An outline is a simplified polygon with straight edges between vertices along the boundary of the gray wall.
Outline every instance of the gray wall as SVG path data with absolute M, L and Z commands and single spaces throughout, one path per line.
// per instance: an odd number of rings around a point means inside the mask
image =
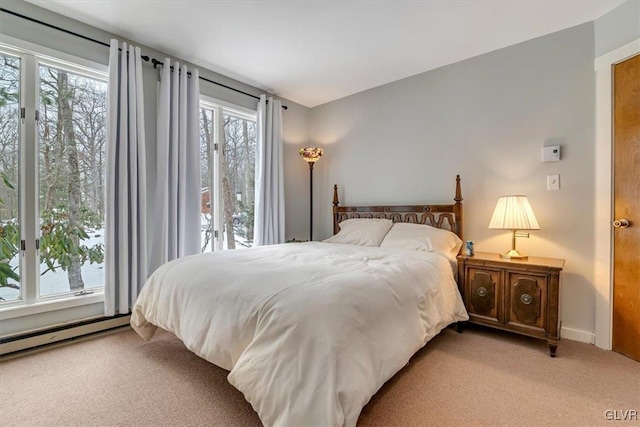
M 62 52 L 102 64 L 108 64 L 109 49 L 85 40 L 0 12 L 0 33 Z M 294 162 L 291 157 L 297 156 L 297 148 L 308 139 L 308 119 L 309 109 L 284 98 L 282 103 L 289 108 L 283 112 L 283 123 L 286 158 L 285 171 L 286 176 L 297 175 L 298 159 Z M 106 32 L 20 0 L 0 0 L 0 6 L 7 9 L 108 43 L 111 38 L 117 38 L 122 41 L 130 41 L 124 38 Z M 22 317 L 6 321 L 0 321 L 0 335 L 29 330 L 43 326 L 65 322 L 71 319 L 82 318 L 103 313 L 102 303 L 92 306 Z M 154 183 L 155 159 L 153 152 L 156 129 L 155 114 L 157 73 L 149 63 L 143 64 L 145 103 L 145 127 L 149 152 L 148 174 L 150 183 Z M 248 108 L 255 109 L 258 101 L 252 98 L 206 82 L 201 81 L 201 93 L 225 101 Z M 202 76 L 256 95 L 261 95 L 261 90 L 197 66 Z M 140 45 L 144 54 L 163 60 L 166 54 L 144 46 Z M 295 193 L 298 183 L 294 180 L 287 182 L 285 191 Z M 150 193 L 149 207 L 153 206 L 152 193 Z M 298 217 L 292 214 L 294 227 Z M 194 65 L 186 62 L 190 67 Z
M 561 318 L 565 327 L 592 333 L 594 329 L 595 288 L 593 283 L 594 219 L 594 24 L 589 23 L 356 94 L 312 109 L 310 120 L 310 140 L 325 148 L 325 155 L 314 170 L 314 184 L 318 195 L 315 213 L 317 239 L 331 234 L 331 187 L 335 182 L 339 185 L 342 201 L 347 204 L 372 203 L 453 202 L 455 173 L 461 175 L 465 214 L 465 239 L 474 240 L 478 251 L 504 251 L 510 247 L 510 232 L 487 229 L 498 196 L 509 194 L 527 194 L 542 229 L 531 232 L 531 239 L 518 239 L 518 248 L 527 254 L 567 259 L 563 279 Z M 562 146 L 562 161 L 553 163 L 541 163 L 542 146 L 556 144 Z M 560 174 L 561 190 L 546 191 L 547 174 Z
M 640 38 L 640 0 L 629 0 L 595 21 L 595 57 L 598 57 L 626 44 Z

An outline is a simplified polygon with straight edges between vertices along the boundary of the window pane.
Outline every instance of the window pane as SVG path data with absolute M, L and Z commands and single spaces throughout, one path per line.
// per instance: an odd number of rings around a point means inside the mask
M 214 124 L 213 115 L 213 111 L 205 108 L 201 108 L 200 120 L 201 176 L 202 187 L 201 190 L 201 246 L 202 252 L 211 252 L 213 243 L 212 235 L 213 225 L 213 202 L 212 198 L 213 190 L 213 186 L 211 181 L 213 165 Z
M 40 175 L 39 199 L 41 236 L 40 241 L 41 278 L 40 295 L 47 295 L 100 287 L 104 285 L 104 196 L 107 82 L 47 66 L 40 65 L 39 171 Z
M 230 249 L 253 246 L 254 203 L 255 173 L 256 122 L 231 115 L 223 114 L 225 138 L 222 165 L 222 202 L 224 209 L 224 235 L 226 242 L 226 248 Z
M 21 299 L 21 291 L 19 273 L 19 244 L 20 240 L 18 183 L 19 179 L 19 150 L 20 70 L 21 62 L 19 58 L 0 54 L 0 301 L 9 301 Z

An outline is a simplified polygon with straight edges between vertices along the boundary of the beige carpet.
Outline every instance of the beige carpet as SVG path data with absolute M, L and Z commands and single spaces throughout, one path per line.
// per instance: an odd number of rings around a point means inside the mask
M 640 415 L 640 364 L 615 353 L 600 350 L 593 346 L 565 340 L 559 346 L 557 359 L 549 358 L 545 342 L 487 329 L 471 328 L 460 334 L 447 329 L 415 355 L 409 364 L 383 387 L 363 410 L 359 425 L 366 426 L 524 425 L 529 426 L 558 425 L 638 425 L 639 422 L 607 421 L 604 411 L 636 409 Z M 184 426 L 259 426 L 259 419 L 241 393 L 228 384 L 225 371 L 193 355 L 171 334 L 162 331 L 147 344 L 128 328 L 122 332 L 34 354 L 0 363 L 0 424 L 4 426 L 83 426 L 87 425 Z

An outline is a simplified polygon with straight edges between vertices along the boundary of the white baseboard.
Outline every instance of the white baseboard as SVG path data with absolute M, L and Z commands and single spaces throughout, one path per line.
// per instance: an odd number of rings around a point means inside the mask
M 20 338 L 0 344 L 0 356 L 62 341 L 68 340 L 103 331 L 128 325 L 130 321 L 130 315 L 112 318 L 105 318 L 102 320 L 87 324 L 82 324 L 51 332 L 45 332 L 36 334 L 28 335 L 24 338 Z
M 585 331 L 566 327 L 562 326 L 561 329 L 561 338 L 591 344 L 595 344 L 595 334 L 590 332 Z

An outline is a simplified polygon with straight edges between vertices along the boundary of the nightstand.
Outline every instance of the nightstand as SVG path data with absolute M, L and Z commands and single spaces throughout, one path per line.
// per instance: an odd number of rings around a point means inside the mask
M 512 260 L 502 259 L 499 254 L 476 252 L 474 256 L 458 256 L 458 275 L 459 285 L 468 314 L 470 322 L 547 340 L 551 357 L 555 357 L 559 336 L 559 315 L 560 276 L 565 260 L 550 258 L 530 257 L 526 260 Z

